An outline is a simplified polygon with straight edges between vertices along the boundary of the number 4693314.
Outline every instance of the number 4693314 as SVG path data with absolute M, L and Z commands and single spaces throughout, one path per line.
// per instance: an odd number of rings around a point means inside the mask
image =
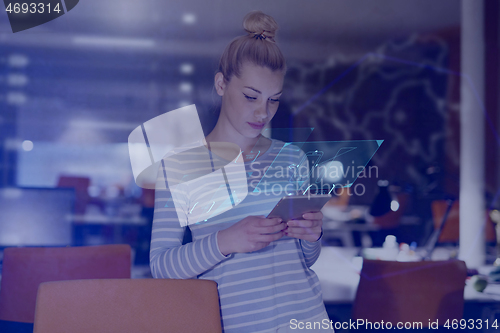
M 482 328 L 488 329 L 489 327 L 493 328 L 498 329 L 499 326 L 496 318 L 491 324 L 488 319 L 483 320 L 481 319 L 459 319 L 461 320 L 455 319 L 452 320 L 448 319 L 443 326 L 448 329 L 484 329 Z
M 9 13 L 29 13 L 33 14 L 37 13 L 41 14 L 47 11 L 47 13 L 55 12 L 59 13 L 61 10 L 59 7 L 59 3 L 57 3 L 55 7 L 52 9 L 50 3 L 45 4 L 43 3 L 13 3 L 15 4 L 9 3 L 5 10 Z

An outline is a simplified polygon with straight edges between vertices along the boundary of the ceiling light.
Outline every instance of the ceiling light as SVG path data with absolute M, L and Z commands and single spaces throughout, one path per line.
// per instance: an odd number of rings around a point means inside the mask
M 188 93 L 192 91 L 193 89 L 193 87 L 191 83 L 187 82 L 184 82 L 180 84 L 179 88 L 181 92 Z
M 20 54 L 14 54 L 9 56 L 8 61 L 9 66 L 13 67 L 18 68 L 26 67 L 28 65 L 29 61 L 28 57 L 24 55 Z
M 192 104 L 191 102 L 187 101 L 183 100 L 185 101 L 180 101 L 178 105 L 179 108 L 187 106 Z
M 34 146 L 32 141 L 28 140 L 26 140 L 22 142 L 22 149 L 25 151 L 30 151 L 32 150 Z
M 9 74 L 7 77 L 7 84 L 10 86 L 23 86 L 27 84 L 28 80 L 27 76 L 26 76 L 22 74 Z
M 7 102 L 8 104 L 19 105 L 25 104 L 27 100 L 27 96 L 24 94 L 20 92 L 9 92 L 7 95 Z
M 185 24 L 194 24 L 196 21 L 196 16 L 194 14 L 190 13 L 187 13 L 183 15 L 182 19 Z
M 399 204 L 396 200 L 392 200 L 391 203 L 391 210 L 395 212 L 396 211 L 399 209 Z
M 108 47 L 118 47 L 141 48 L 149 48 L 155 46 L 155 41 L 150 39 L 134 38 L 122 38 L 106 37 L 84 36 L 77 36 L 73 38 L 73 43 L 79 45 L 91 46 Z
M 192 64 L 188 63 L 182 63 L 180 67 L 180 71 L 182 74 L 189 75 L 193 73 L 194 71 L 194 66 Z

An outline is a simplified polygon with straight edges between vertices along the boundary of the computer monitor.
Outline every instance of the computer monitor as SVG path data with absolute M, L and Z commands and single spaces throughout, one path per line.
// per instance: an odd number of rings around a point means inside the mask
M 73 216 L 75 195 L 73 189 L 59 188 L 0 188 L 0 247 L 17 246 L 63 246 L 72 245 L 72 223 L 71 216 Z

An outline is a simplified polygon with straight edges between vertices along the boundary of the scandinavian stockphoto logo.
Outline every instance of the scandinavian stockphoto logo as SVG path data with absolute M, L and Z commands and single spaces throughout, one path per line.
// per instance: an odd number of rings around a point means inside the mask
M 285 143 L 269 166 L 260 166 L 260 162 L 255 159 L 262 153 L 253 149 L 244 155 L 252 160 L 250 166 L 251 172 L 246 169 L 243 153 L 237 144 L 226 142 L 206 142 L 201 124 L 195 104 L 164 113 L 147 121 L 134 129 L 128 137 L 129 156 L 135 181 L 138 186 L 150 189 L 163 190 L 164 194 L 155 200 L 164 209 L 175 209 L 182 227 L 204 221 L 226 212 L 241 203 L 248 195 L 283 196 L 292 194 L 333 193 L 341 195 L 338 190 L 346 187 L 348 196 L 353 195 L 349 190 L 357 178 L 371 177 L 371 167 L 365 172 L 366 166 L 384 140 L 332 141 L 318 141 Z M 364 195 L 364 185 L 358 184 L 352 187 L 355 195 Z M 289 156 L 302 156 L 297 162 Z M 278 134 L 281 129 L 273 129 Z M 286 134 L 290 130 L 285 128 Z
M 63 15 L 71 10 L 78 4 L 79 0 L 24 0 L 3 0 L 13 33 L 29 29 L 53 20 Z

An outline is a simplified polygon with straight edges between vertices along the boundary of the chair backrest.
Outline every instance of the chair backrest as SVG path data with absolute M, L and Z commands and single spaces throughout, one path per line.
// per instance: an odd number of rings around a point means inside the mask
M 364 260 L 352 314 L 353 319 L 362 319 L 372 322 L 391 322 L 394 326 L 399 322 L 422 322 L 423 327 L 427 327 L 429 323 L 438 320 L 441 325 L 448 319 L 461 319 L 463 314 L 464 300 L 464 290 L 467 271 L 465 263 L 459 260 L 441 261 L 407 262 Z
M 62 188 L 73 188 L 75 191 L 75 214 L 84 214 L 87 205 L 89 201 L 90 197 L 88 193 L 88 189 L 90 185 L 90 177 L 65 176 L 60 176 L 58 182 L 57 187 Z
M 37 290 L 41 282 L 81 279 L 112 278 L 131 278 L 131 249 L 129 245 L 106 245 L 81 247 L 41 248 L 6 248 L 4 254 L 0 295 L 0 320 L 34 323 L 34 316 Z
M 459 239 L 459 202 L 458 200 L 454 202 L 448 215 L 443 229 L 438 240 L 439 243 L 458 243 Z M 435 229 L 439 228 L 447 209 L 448 204 L 446 200 L 434 200 L 431 205 L 434 225 Z M 496 239 L 495 227 L 488 213 L 486 218 L 485 233 L 486 241 L 495 243 Z
M 221 333 L 221 325 L 217 284 L 211 280 L 141 279 L 102 279 L 100 280 L 80 280 L 43 283 L 39 288 L 37 300 L 34 333 L 111 333 L 115 332 L 126 333 L 146 332 L 151 333 L 187 333 L 192 332 Z

